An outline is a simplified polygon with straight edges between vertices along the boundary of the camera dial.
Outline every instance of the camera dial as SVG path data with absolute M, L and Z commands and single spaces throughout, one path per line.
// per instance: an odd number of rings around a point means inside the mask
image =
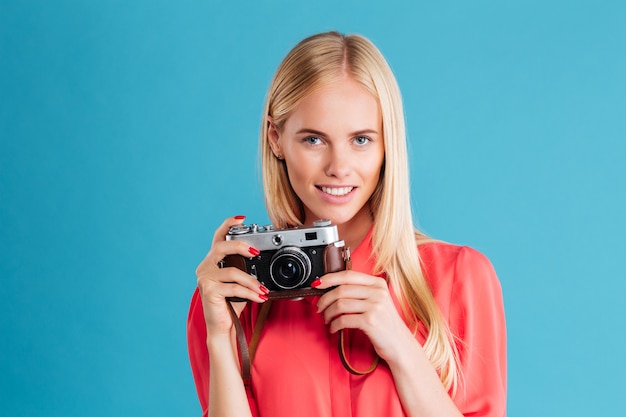
M 235 225 L 237 226 L 232 226 L 229 230 L 229 234 L 234 235 L 239 235 L 248 233 L 250 231 L 250 227 L 249 227 L 245 225 Z
M 331 221 L 326 219 L 321 219 L 314 221 L 312 225 L 314 226 L 312 227 L 324 227 L 329 226 L 331 225 Z

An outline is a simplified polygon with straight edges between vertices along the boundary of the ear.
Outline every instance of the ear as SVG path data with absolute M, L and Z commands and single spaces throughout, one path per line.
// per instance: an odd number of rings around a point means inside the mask
M 282 154 L 280 146 L 280 134 L 277 127 L 275 125 L 271 116 L 268 116 L 268 130 L 267 139 L 272 150 L 274 154 L 278 159 L 282 159 Z

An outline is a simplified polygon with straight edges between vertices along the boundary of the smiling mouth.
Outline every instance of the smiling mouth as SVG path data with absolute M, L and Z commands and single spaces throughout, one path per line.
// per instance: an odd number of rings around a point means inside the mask
M 328 187 L 322 186 L 317 188 L 321 189 L 324 193 L 331 195 L 336 196 L 343 196 L 348 194 L 356 187 Z

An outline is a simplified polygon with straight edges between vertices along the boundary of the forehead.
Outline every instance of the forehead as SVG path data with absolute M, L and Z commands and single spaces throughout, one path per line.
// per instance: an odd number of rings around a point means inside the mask
M 325 126 L 338 129 L 357 130 L 367 129 L 380 131 L 382 118 L 378 100 L 368 90 L 355 80 L 348 78 L 322 86 L 303 97 L 287 119 L 287 125 L 296 128 L 311 128 Z

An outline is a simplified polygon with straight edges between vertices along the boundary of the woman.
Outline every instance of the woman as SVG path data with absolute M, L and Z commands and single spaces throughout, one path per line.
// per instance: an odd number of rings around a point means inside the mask
M 315 35 L 300 42 L 288 55 L 277 70 L 269 91 L 260 135 L 266 203 L 271 221 L 278 228 L 307 225 L 318 219 L 329 219 L 338 226 L 339 236 L 352 250 L 352 269 L 325 275 L 311 285 L 319 289 L 332 289 L 323 295 L 299 300 L 274 301 L 264 324 L 252 368 L 251 386 L 242 383 L 233 322 L 227 304 L 226 297 L 246 298 L 249 302 L 232 303 L 249 339 L 262 306 L 267 300 L 267 289 L 251 276 L 238 269 L 217 267 L 226 255 L 256 256 L 259 250 L 241 241 L 224 239 L 230 227 L 242 223 L 245 216 L 229 217 L 216 232 L 210 252 L 197 268 L 198 288 L 192 299 L 188 325 L 190 360 L 204 415 L 227 416 L 259 415 L 264 416 L 505 416 L 506 403 L 506 357 L 504 312 L 499 282 L 489 261 L 475 250 L 431 240 L 414 228 L 411 214 L 405 131 L 400 93 L 391 70 L 377 48 L 363 37 L 332 32 Z M 367 375 L 352 375 L 342 363 L 337 347 L 340 333 L 344 334 L 343 347 L 352 367 L 364 370 L 379 357 L 381 362 Z

